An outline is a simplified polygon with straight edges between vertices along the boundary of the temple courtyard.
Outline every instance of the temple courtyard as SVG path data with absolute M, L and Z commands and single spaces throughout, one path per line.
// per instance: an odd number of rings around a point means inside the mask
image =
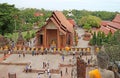
M 18 54 L 11 54 L 10 56 L 5 59 L 7 60 L 3 60 L 0 64 L 0 78 L 8 78 L 8 73 L 15 74 L 16 74 L 17 78 L 37 78 L 38 74 L 38 73 L 42 73 L 40 74 L 42 78 L 48 78 L 48 76 L 46 72 L 48 68 L 50 70 L 51 78 L 67 78 L 71 78 L 71 73 L 72 69 L 76 70 L 76 65 L 74 63 L 76 62 L 75 58 L 74 60 L 72 55 L 64 56 L 64 58 L 65 58 L 63 62 L 62 57 L 62 56 L 58 54 L 54 55 L 53 54 L 41 55 L 37 55 L 33 56 L 30 54 L 26 54 L 24 58 L 22 54 L 20 58 Z M 25 69 L 27 64 L 31 65 L 32 72 L 31 70 L 31 72 L 27 72 L 26 74 Z M 49 67 L 45 68 L 43 68 L 43 62 L 49 63 Z M 87 59 L 91 57 L 89 56 L 83 56 L 82 58 L 85 60 L 86 60 L 86 57 L 88 58 Z M 61 73 L 60 73 L 62 70 L 62 74 L 63 76 L 61 77 Z M 74 76 L 76 76 L 76 72 L 74 72 Z M 0 54 L 1 57 L 4 55 Z M 66 70 L 67 68 L 67 72 L 66 74 Z
M 0 78 L 8 78 L 8 74 L 10 73 L 11 74 L 16 74 L 16 78 L 37 78 L 39 72 L 41 77 L 42 78 L 49 78 L 49 74 L 48 76 L 47 72 L 49 68 L 50 72 L 51 78 L 77 78 L 77 71 L 76 58 L 73 58 L 73 55 L 68 53 L 69 52 L 65 52 L 65 55 L 63 51 L 64 56 L 64 60 L 63 62 L 62 55 L 58 53 L 59 54 L 50 53 L 42 55 L 40 54 L 41 55 L 36 55 L 32 56 L 31 52 L 30 54 L 26 53 L 24 58 L 23 55 L 24 54 L 13 54 L 15 53 L 8 55 L 3 59 L 4 55 L 3 53 L 0 53 Z M 84 33 L 85 33 L 83 29 L 79 28 L 77 28 L 76 33 L 77 31 L 79 38 L 80 36 L 79 41 L 77 46 L 73 46 L 73 48 L 84 48 L 91 47 L 88 45 L 88 41 L 84 41 L 83 38 Z M 92 55 L 93 59 L 96 59 L 94 55 L 92 47 L 91 48 L 91 53 L 88 55 L 83 55 L 82 58 L 86 63 L 89 61 L 87 60 L 91 58 Z M 90 78 L 88 76 L 88 71 L 89 71 L 94 68 L 87 67 L 86 70 L 86 78 Z M 30 73 L 29 70 L 26 74 L 25 68 L 26 70 L 26 66 L 31 66 L 32 71 Z M 47 66 L 45 67 L 43 66 L 43 62 L 47 64 Z M 79 55 L 79 51 L 77 55 L 76 53 L 76 57 L 80 56 Z M 62 77 L 61 75 L 62 72 Z

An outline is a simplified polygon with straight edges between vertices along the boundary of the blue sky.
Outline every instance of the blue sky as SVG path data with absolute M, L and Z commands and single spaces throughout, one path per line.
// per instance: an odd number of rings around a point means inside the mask
M 94 11 L 100 11 L 98 10 L 102 11 L 100 10 L 109 11 L 119 11 L 120 13 L 120 0 L 0 0 L 0 3 L 4 3 L 15 4 L 16 7 L 19 8 L 36 8 L 40 9 L 42 8 L 52 10 L 59 10 L 68 9 L 66 10 L 75 9 L 81 10 L 84 9 Z

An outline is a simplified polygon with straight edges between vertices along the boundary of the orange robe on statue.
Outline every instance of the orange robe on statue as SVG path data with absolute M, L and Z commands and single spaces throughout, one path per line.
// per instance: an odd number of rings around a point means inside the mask
M 102 78 L 98 69 L 96 69 L 89 72 L 89 77 L 92 78 Z

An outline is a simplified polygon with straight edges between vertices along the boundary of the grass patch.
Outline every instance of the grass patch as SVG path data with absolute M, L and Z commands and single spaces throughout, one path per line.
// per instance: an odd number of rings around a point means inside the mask
M 18 33 L 20 32 L 16 32 L 14 33 L 10 34 L 12 33 L 5 34 L 5 38 L 6 37 L 15 41 L 18 39 Z M 27 33 L 27 31 L 23 32 L 22 31 L 22 35 L 24 39 Z M 31 36 L 34 32 L 35 35 L 36 30 L 33 30 L 29 31 L 30 33 Z

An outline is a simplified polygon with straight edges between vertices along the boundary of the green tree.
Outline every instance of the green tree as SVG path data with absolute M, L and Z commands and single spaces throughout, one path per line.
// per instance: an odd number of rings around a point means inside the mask
M 106 51 L 109 57 L 110 61 L 115 62 L 116 61 L 120 61 L 120 57 L 119 59 L 120 53 L 120 45 L 115 45 L 105 44 L 104 47 L 105 47 L 105 51 Z
M 28 8 L 20 10 L 19 16 L 20 20 L 21 22 L 22 20 L 23 25 L 22 30 L 24 31 L 33 29 L 33 26 L 37 26 L 40 27 L 44 25 L 46 20 L 46 19 L 50 17 L 52 12 L 48 10 L 40 9 L 31 8 Z
M 15 27 L 14 16 L 19 10 L 17 8 L 16 9 L 14 5 L 10 5 L 6 3 L 2 3 L 4 4 L 0 4 L 0 34 L 4 35 L 6 33 L 12 33 Z
M 79 24 L 80 26 L 84 26 L 86 23 L 90 25 L 92 27 L 100 27 L 101 19 L 98 17 L 90 15 L 86 16 L 84 16 L 79 20 Z
M 113 19 L 117 13 L 118 12 L 114 12 L 102 11 L 96 11 L 92 12 L 92 15 L 96 16 L 102 19 L 103 20 L 113 20 Z
M 117 30 L 114 34 L 114 35 L 111 36 L 111 35 L 112 34 L 108 35 L 110 39 L 109 38 L 109 42 L 104 44 L 105 50 L 109 56 L 110 60 L 110 61 L 115 62 L 116 61 L 120 61 L 120 57 L 119 59 L 120 53 L 120 29 L 118 32 Z
M 91 40 L 90 41 L 91 46 L 92 45 L 96 45 L 96 40 L 97 36 L 96 38 L 96 33 L 95 31 Z
M 91 40 L 90 39 L 90 44 L 96 46 L 94 45 L 101 46 L 106 42 L 106 37 L 104 33 L 99 31 L 99 32 L 96 33 L 95 31 Z
M 25 36 L 26 41 L 29 41 L 31 37 L 30 31 L 29 33 L 29 30 Z
M 84 24 L 83 28 L 87 30 L 87 31 L 91 29 L 91 26 L 90 25 L 86 23 L 87 24 Z
M 97 46 L 101 46 L 102 44 L 102 33 L 99 31 L 97 34 L 96 40 L 96 44 Z

